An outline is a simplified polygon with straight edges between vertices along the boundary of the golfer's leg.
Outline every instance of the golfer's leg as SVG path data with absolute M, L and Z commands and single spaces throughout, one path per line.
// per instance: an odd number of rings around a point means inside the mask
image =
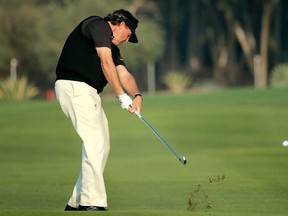
M 76 118 L 72 101 L 73 101 L 74 90 L 71 81 L 63 80 L 58 80 L 55 85 L 55 90 L 56 96 L 62 109 L 62 110 L 67 117 L 71 120 L 74 127 L 75 127 L 76 123 Z M 72 196 L 68 202 L 68 204 L 72 207 L 77 208 L 79 204 L 80 200 L 80 195 L 82 180 L 82 172 L 80 172 L 78 179 L 74 187 Z
M 105 145 L 106 133 L 103 124 L 103 118 L 102 113 L 101 100 L 96 91 L 84 83 L 73 83 L 73 86 L 75 93 L 73 100 L 73 105 L 76 118 L 75 127 L 83 142 L 82 151 L 83 151 L 82 158 L 82 184 L 80 198 L 80 205 L 85 206 L 100 206 L 107 207 L 107 199 L 103 175 L 102 165 L 105 152 Z
M 110 147 L 110 141 L 109 126 L 108 121 L 105 114 L 104 110 L 102 108 L 102 120 L 103 126 L 102 126 L 104 130 L 104 152 L 102 164 L 102 172 L 104 172 L 107 160 L 109 155 Z
M 80 172 L 78 179 L 74 187 L 72 195 L 68 202 L 68 205 L 72 207 L 77 208 L 79 206 L 80 200 L 80 195 L 82 183 L 82 172 Z

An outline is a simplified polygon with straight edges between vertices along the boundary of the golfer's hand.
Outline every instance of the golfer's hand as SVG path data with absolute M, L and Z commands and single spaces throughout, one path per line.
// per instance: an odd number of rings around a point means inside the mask
M 132 101 L 130 97 L 125 93 L 123 94 L 118 96 L 118 100 L 122 109 L 126 109 L 126 110 L 130 111 L 130 110 L 132 106 Z
M 142 97 L 138 96 L 139 97 L 135 97 L 133 100 L 131 109 L 129 109 L 129 112 L 135 115 L 137 115 L 136 113 L 140 114 L 142 107 L 142 101 L 143 101 Z

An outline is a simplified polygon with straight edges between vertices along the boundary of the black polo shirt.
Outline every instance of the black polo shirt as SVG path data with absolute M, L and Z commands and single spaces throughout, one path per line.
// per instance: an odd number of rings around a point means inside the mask
M 107 21 L 100 17 L 96 16 L 92 16 L 82 21 L 72 32 L 68 37 L 65 43 L 58 62 L 56 70 L 57 80 L 62 79 L 67 80 L 80 81 L 84 82 L 98 90 L 98 93 L 102 92 L 104 87 L 107 85 L 107 81 L 105 77 L 100 63 L 100 59 L 97 54 L 95 47 L 107 47 L 111 49 L 112 53 L 112 57 L 115 65 L 126 65 L 121 57 L 119 48 L 111 43 L 111 39 L 113 35 L 112 31 Z

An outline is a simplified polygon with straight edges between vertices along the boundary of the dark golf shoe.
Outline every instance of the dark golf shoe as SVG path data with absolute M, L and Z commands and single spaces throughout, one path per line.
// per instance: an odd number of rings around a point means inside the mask
M 81 206 L 81 204 L 78 208 L 78 211 L 106 211 L 108 210 L 104 207 L 92 206 Z
M 67 204 L 64 210 L 65 211 L 77 211 L 78 209 L 70 206 Z

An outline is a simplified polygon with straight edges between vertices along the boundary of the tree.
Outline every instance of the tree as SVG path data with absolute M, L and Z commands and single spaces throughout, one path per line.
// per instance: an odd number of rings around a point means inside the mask
M 164 18 L 164 24 L 167 31 L 165 58 L 160 62 L 165 62 L 172 67 L 183 68 L 195 74 L 200 75 L 212 71 L 212 78 L 223 85 L 234 85 L 246 83 L 252 83 L 254 76 L 254 56 L 258 55 L 262 58 L 260 69 L 260 80 L 262 84 L 258 85 L 265 87 L 267 83 L 268 70 L 274 62 L 280 59 L 288 59 L 286 38 L 288 33 L 286 27 L 287 21 L 287 1 L 281 0 L 214 0 L 197 0 L 193 1 L 185 0 L 180 1 L 168 0 L 158 0 Z M 275 10 L 278 10 L 275 17 Z M 270 25 L 274 22 L 274 26 Z
M 270 25 L 273 12 L 277 6 L 279 2 L 278 0 L 273 0 L 267 1 L 268 0 L 264 1 L 262 19 L 262 23 L 261 21 L 262 27 L 261 31 L 260 46 L 260 58 L 261 56 L 260 66 L 259 83 L 256 85 L 260 88 L 266 88 L 268 83 L 267 78 L 268 80 L 268 60 L 269 62 L 268 55 L 269 38 L 270 34 Z
M 259 54 L 260 58 L 259 79 L 259 83 L 255 83 L 257 87 L 264 88 L 267 86 L 267 79 L 268 55 L 268 50 L 270 30 L 270 22 L 272 17 L 272 13 L 275 8 L 279 2 L 278 0 L 252 1 L 249 2 L 241 1 L 240 2 L 232 1 L 231 2 L 222 0 L 218 2 L 220 10 L 224 12 L 227 23 L 231 28 L 235 35 L 243 51 L 244 56 L 246 60 L 246 63 L 252 75 L 254 71 L 254 64 L 253 60 L 255 55 Z M 259 39 L 257 37 L 257 32 L 253 32 L 257 23 L 253 22 L 253 18 L 258 15 L 261 17 L 261 24 L 259 29 L 260 33 Z M 251 11 L 254 12 L 250 15 L 246 13 L 250 10 L 243 10 L 248 7 L 252 2 L 253 9 L 256 8 L 256 11 Z M 241 15 L 234 10 L 239 10 L 239 7 L 243 12 Z M 261 11 L 257 11 L 260 7 Z M 257 49 L 255 48 L 260 47 Z
M 10 57 L 17 57 L 19 64 L 19 73 L 26 74 L 38 84 L 45 88 L 53 84 L 55 77 L 55 67 L 63 45 L 68 35 L 79 22 L 86 17 L 93 15 L 97 15 L 104 16 L 116 9 L 123 8 L 129 8 L 130 5 L 134 5 L 133 9 L 137 17 L 140 21 L 138 32 L 140 43 L 135 46 L 128 44 L 123 47 L 122 54 L 128 66 L 135 68 L 140 67 L 148 61 L 156 59 L 160 57 L 164 46 L 163 39 L 163 29 L 159 27 L 159 23 L 151 20 L 156 17 L 148 16 L 155 13 L 150 11 L 155 9 L 156 6 L 152 0 L 149 4 L 145 4 L 135 5 L 140 0 L 111 0 L 103 1 L 87 0 L 83 1 L 73 0 L 30 0 L 28 1 L 14 0 L 7 1 L 3 0 L 0 4 L 1 5 L 0 16 L 2 23 L 0 27 L 0 57 L 0 73 L 8 70 Z
M 0 71 L 4 71 L 8 69 L 9 65 L 10 59 L 14 57 L 18 59 L 21 67 L 25 68 L 28 63 L 24 61 L 35 55 L 31 53 L 33 49 L 33 38 L 37 38 L 37 34 L 35 31 L 36 26 L 34 20 L 35 11 L 33 7 L 28 6 L 24 4 L 20 1 L 5 1 L 0 3 L 2 4 L 6 3 L 5 6 L 1 5 L 0 15 L 1 23 L 0 29 L 1 53 L 2 56 L 0 65 L 1 65 Z

